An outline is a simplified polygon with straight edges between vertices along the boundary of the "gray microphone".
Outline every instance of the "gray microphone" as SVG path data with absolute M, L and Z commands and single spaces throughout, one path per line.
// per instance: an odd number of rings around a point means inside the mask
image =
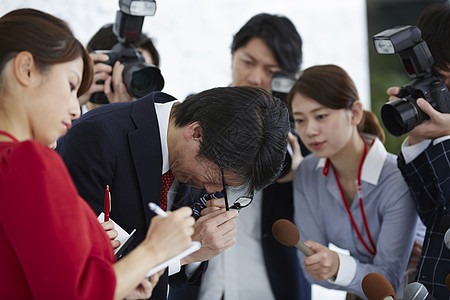
M 424 285 L 418 282 L 413 282 L 406 286 L 406 287 L 404 291 L 403 298 L 405 300 L 436 300 L 428 291 Z
M 446 232 L 444 236 L 444 242 L 447 248 L 450 250 L 450 227 Z

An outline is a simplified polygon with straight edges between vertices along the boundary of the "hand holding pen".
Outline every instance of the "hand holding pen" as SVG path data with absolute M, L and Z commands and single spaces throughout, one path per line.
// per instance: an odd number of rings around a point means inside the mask
M 149 203 L 149 209 L 162 218 L 152 218 L 146 237 L 142 244 L 153 244 L 152 248 L 154 247 L 160 249 L 160 253 L 166 256 L 164 260 L 174 256 L 189 247 L 192 241 L 191 237 L 194 232 L 194 218 L 191 217 L 193 211 L 188 207 L 182 207 L 172 212 L 168 213 L 163 210 L 155 203 Z

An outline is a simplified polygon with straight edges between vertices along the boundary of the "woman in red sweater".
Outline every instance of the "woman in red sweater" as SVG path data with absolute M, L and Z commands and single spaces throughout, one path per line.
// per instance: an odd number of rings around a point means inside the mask
M 92 210 L 79 195 L 64 164 L 57 153 L 48 147 L 69 129 L 72 121 L 81 115 L 77 97 L 88 89 L 92 80 L 92 64 L 87 53 L 65 22 L 48 14 L 32 9 L 19 9 L 0 17 L 0 271 L 0 299 L 101 299 L 146 298 L 150 296 L 153 286 L 159 278 L 158 274 L 145 279 L 148 270 L 186 248 L 190 245 L 194 222 L 189 208 L 183 208 L 169 214 L 167 218 L 157 217 L 153 218 L 145 240 L 127 256 L 116 263 L 111 242 Z

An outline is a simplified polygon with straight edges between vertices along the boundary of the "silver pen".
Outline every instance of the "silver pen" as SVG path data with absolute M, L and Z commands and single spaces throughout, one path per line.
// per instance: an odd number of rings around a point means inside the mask
M 147 205 L 149 205 L 150 210 L 157 214 L 158 215 L 163 217 L 167 217 L 167 213 L 156 204 L 152 202 L 151 202 Z

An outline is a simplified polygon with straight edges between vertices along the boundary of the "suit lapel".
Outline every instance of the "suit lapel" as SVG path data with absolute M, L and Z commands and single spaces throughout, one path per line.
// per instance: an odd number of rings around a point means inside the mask
M 132 157 L 136 171 L 142 203 L 147 225 L 149 224 L 152 214 L 148 208 L 148 202 L 154 202 L 159 204 L 161 184 L 162 162 L 161 144 L 159 130 L 156 113 L 151 95 L 137 101 L 134 105 L 131 113 L 131 117 L 135 123 L 136 129 L 128 133 L 129 144 Z

